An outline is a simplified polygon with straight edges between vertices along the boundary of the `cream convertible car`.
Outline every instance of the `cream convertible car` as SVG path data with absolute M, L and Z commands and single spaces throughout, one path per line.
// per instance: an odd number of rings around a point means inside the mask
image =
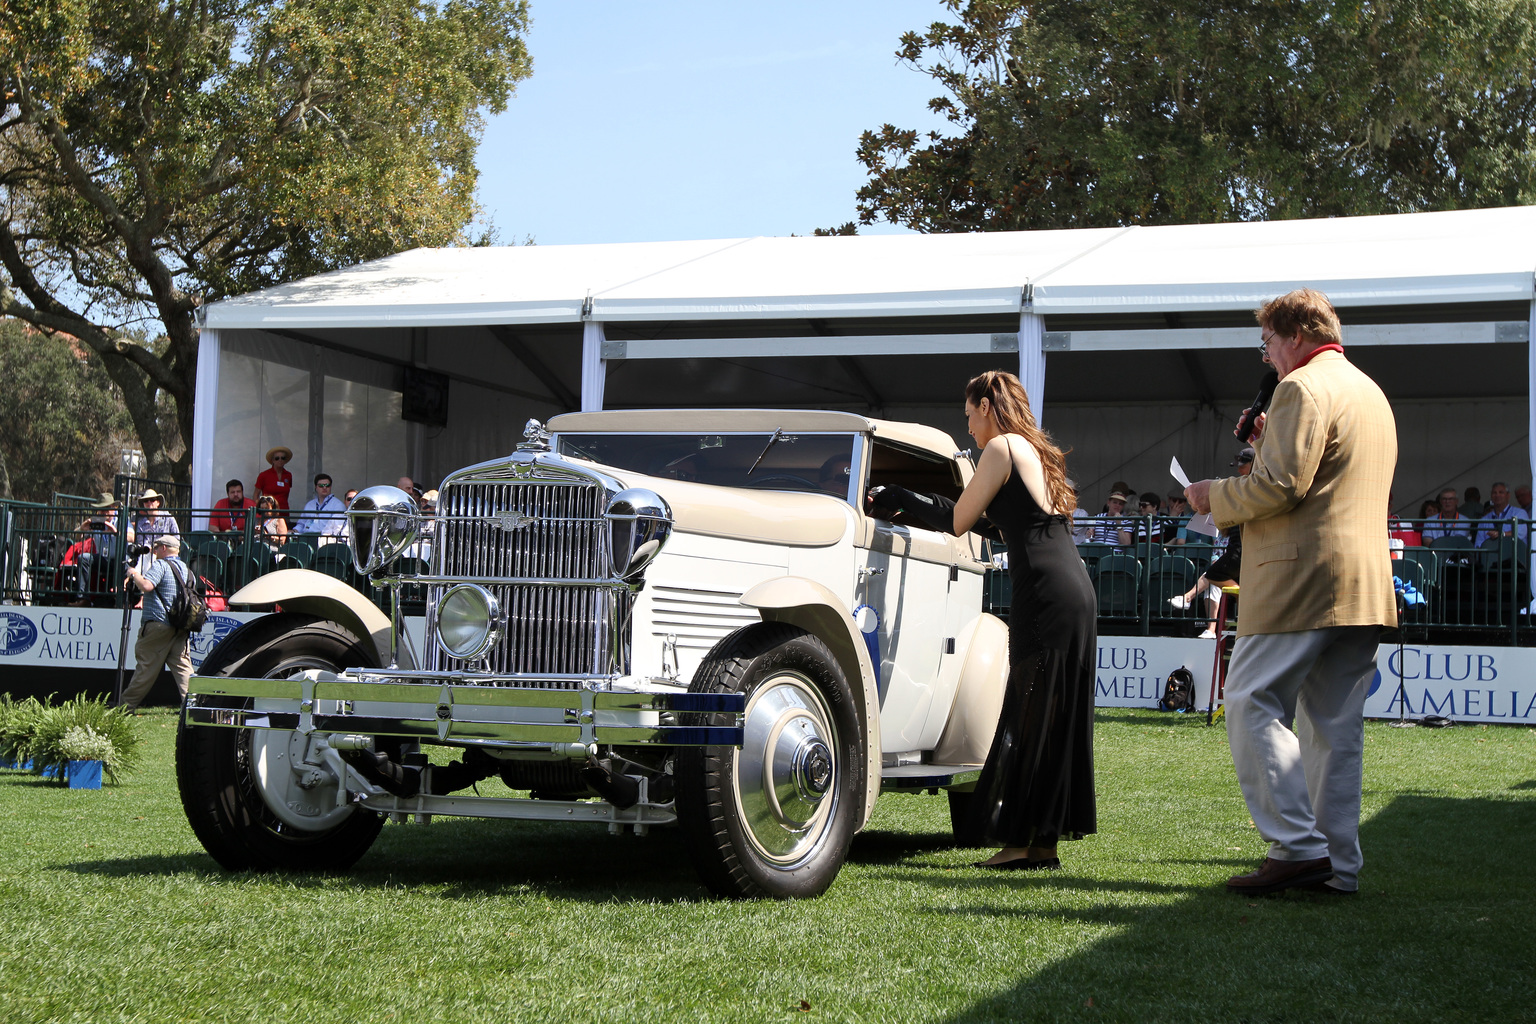
M 949 790 L 952 813 L 962 809 L 992 740 L 1007 671 L 1006 626 L 983 611 L 982 543 L 866 516 L 860 499 L 869 484 L 895 484 L 957 496 L 973 467 L 941 431 L 836 412 L 731 410 L 573 413 L 530 427 L 514 455 L 458 471 L 443 481 L 438 515 L 423 518 L 402 490 L 374 486 L 349 506 L 355 561 L 380 587 L 426 591 L 424 651 L 408 649 L 396 600 L 392 617 L 334 578 L 298 569 L 266 575 L 231 598 L 236 605 L 282 607 L 231 632 L 195 676 L 178 736 L 178 780 L 194 833 L 225 868 L 313 870 L 348 867 L 369 848 L 384 822 L 455 815 L 606 823 L 611 831 L 679 824 L 705 883 L 726 896 L 813 896 L 829 887 L 882 790 Z M 482 797 L 461 792 L 495 776 L 519 796 Z

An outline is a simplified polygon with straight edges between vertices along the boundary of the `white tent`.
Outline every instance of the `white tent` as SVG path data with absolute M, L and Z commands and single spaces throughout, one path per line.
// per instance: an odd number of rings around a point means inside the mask
M 932 423 L 961 438 L 957 395 L 966 376 L 992 365 L 1018 369 L 1056 436 L 1076 449 L 1071 465 L 1091 500 L 1115 476 L 1162 489 L 1166 453 L 1178 454 L 1195 472 L 1214 472 L 1228 460 L 1227 422 L 1251 395 L 1260 372 L 1251 309 L 1301 284 L 1324 290 L 1340 310 L 1353 358 L 1381 381 L 1398 410 L 1402 449 L 1398 487 L 1402 504 L 1443 484 L 1529 479 L 1531 311 L 1536 281 L 1536 206 L 1488 210 L 1282 222 L 948 235 L 775 238 L 603 245 L 418 250 L 214 304 L 206 309 L 199 368 L 193 488 L 198 502 L 220 496 L 225 476 L 250 478 L 271 443 L 293 447 L 297 480 L 321 466 L 343 487 L 411 474 L 422 481 L 509 449 L 523 419 L 578 407 L 790 404 L 846 408 Z M 441 374 L 449 389 L 446 426 L 405 423 L 399 397 L 416 369 Z

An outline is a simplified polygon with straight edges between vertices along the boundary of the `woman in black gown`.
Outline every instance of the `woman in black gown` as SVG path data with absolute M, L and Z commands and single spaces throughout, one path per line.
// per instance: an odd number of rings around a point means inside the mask
M 959 535 L 969 530 L 999 532 L 1007 544 L 1012 592 L 1010 611 L 1010 670 L 999 724 L 982 774 L 971 800 L 961 841 L 976 845 L 1000 843 L 1003 849 L 975 866 L 1001 870 L 1058 868 L 1057 840 L 1080 838 L 1097 830 L 1092 762 L 1093 701 L 1096 658 L 1096 596 L 1070 532 L 1076 499 L 1066 476 L 1064 455 L 1037 425 L 1021 383 L 1010 373 L 990 370 L 967 383 L 965 407 L 969 430 L 982 452 L 975 474 L 956 503 L 891 487 L 872 497 L 873 507 L 905 510 L 926 524 Z

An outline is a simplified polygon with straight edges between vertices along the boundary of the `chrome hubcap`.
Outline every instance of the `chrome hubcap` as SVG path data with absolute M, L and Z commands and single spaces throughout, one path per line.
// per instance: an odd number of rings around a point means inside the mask
M 752 842 L 766 859 L 788 865 L 807 857 L 825 833 L 837 800 L 836 730 L 826 704 L 816 686 L 798 674 L 786 673 L 768 679 L 753 692 L 746 709 L 743 747 L 735 755 L 735 789 L 741 816 Z

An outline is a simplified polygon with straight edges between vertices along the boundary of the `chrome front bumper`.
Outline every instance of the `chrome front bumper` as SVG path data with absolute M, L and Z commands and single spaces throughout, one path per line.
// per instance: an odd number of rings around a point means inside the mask
M 193 676 L 184 712 L 186 725 L 399 737 L 454 746 L 491 745 L 580 758 L 603 746 L 742 746 L 745 697 L 739 694 L 704 694 L 640 690 L 552 689 L 470 685 L 448 681 L 422 682 L 377 681 L 352 673 L 311 672 L 289 679 L 269 679 Z

